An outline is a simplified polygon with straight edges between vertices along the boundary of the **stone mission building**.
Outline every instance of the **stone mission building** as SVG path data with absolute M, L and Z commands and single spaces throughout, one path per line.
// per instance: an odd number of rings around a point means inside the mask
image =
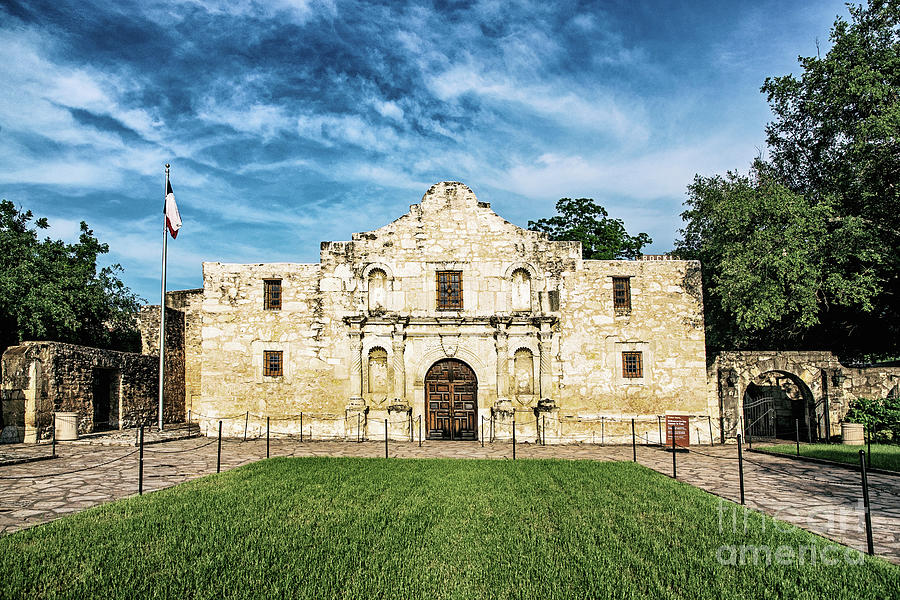
M 269 416 L 275 431 L 345 439 L 384 436 L 385 420 L 391 438 L 412 436 L 422 420 L 423 438 L 437 440 L 479 440 L 482 435 L 507 438 L 514 418 L 520 441 L 543 436 L 548 443 L 585 440 L 630 441 L 631 418 L 637 418 L 638 434 L 653 442 L 660 436 L 659 417 L 666 414 L 699 415 L 691 438 L 706 441 L 718 425 L 717 399 L 707 391 L 700 264 L 674 260 L 608 261 L 582 260 L 580 242 L 550 241 L 546 234 L 524 230 L 502 219 L 461 182 L 443 182 L 432 186 L 407 214 L 376 230 L 354 234 L 351 241 L 323 242 L 318 264 L 203 264 L 204 288 L 180 300 L 186 315 L 186 407 L 211 435 L 223 417 L 226 433 L 259 432 Z

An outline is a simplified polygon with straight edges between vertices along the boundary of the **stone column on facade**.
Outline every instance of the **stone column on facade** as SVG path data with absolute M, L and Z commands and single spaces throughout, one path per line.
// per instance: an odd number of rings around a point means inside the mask
M 549 323 L 541 323 L 541 330 L 538 335 L 539 339 L 540 363 L 540 390 L 539 394 L 541 399 L 552 397 L 552 362 L 551 358 L 552 348 L 552 334 Z
M 496 326 L 495 339 L 497 359 L 497 379 L 496 383 L 498 400 L 507 398 L 509 390 L 508 340 L 508 336 L 505 324 L 499 323 Z
M 394 380 L 393 384 L 394 398 L 402 401 L 406 401 L 405 385 L 405 359 L 404 355 L 405 347 L 405 335 L 403 329 L 403 325 L 397 325 L 392 336 L 393 366 Z
M 362 345 L 361 332 L 352 330 L 349 334 L 350 340 L 350 360 L 351 364 L 350 373 L 350 394 L 351 400 L 362 399 L 362 355 L 361 357 Z

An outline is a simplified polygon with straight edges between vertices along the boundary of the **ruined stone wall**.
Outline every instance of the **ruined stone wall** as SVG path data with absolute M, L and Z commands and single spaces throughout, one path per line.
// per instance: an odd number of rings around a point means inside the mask
M 388 418 L 391 436 L 408 436 L 409 420 L 425 413 L 425 372 L 439 359 L 451 357 L 465 361 L 476 373 L 478 417 L 507 419 L 516 410 L 549 416 L 556 441 L 582 439 L 588 431 L 573 425 L 563 432 L 559 415 L 569 418 L 644 414 L 648 421 L 667 412 L 701 414 L 707 411 L 699 265 L 680 261 L 582 261 L 580 243 L 550 241 L 545 234 L 523 230 L 502 219 L 462 184 L 446 182 L 433 186 L 408 214 L 374 231 L 355 234 L 350 242 L 323 242 L 319 264 L 203 264 L 201 398 L 193 405 L 202 425 L 214 430 L 217 419 L 226 417 L 226 432 L 243 433 L 243 414 L 250 413 L 250 432 L 259 431 L 266 415 L 278 419 L 278 429 L 296 432 L 300 422 L 289 417 L 304 413 L 304 426 L 324 435 L 355 437 L 357 424 L 376 436 Z M 436 271 L 462 271 L 462 309 L 437 309 Z M 616 315 L 612 309 L 611 275 L 632 276 L 634 305 L 631 315 Z M 625 346 L 644 350 L 646 375 L 641 381 L 623 382 L 617 369 Z M 282 310 L 264 310 L 264 279 L 282 279 Z M 285 372 L 280 378 L 263 376 L 263 351 L 283 351 Z M 538 420 L 532 416 L 529 427 L 536 436 Z M 552 401 L 539 408 L 541 397 Z
M 75 412 L 79 414 L 78 430 L 82 433 L 93 431 L 98 427 L 125 428 L 155 422 L 157 413 L 158 362 L 151 356 L 52 342 L 26 342 L 7 350 L 2 357 L 2 378 L 3 398 L 24 398 L 24 442 L 49 438 L 53 412 Z M 94 400 L 97 370 L 104 370 L 108 373 L 110 388 L 110 423 L 95 423 Z M 179 421 L 184 406 L 173 401 L 164 412 L 164 419 L 168 422 Z

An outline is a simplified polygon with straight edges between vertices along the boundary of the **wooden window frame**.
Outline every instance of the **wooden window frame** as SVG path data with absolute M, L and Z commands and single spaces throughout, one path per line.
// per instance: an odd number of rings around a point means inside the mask
M 613 301 L 615 310 L 624 311 L 630 311 L 632 308 L 630 281 L 631 277 L 623 277 L 616 276 L 612 277 L 613 287 Z M 617 289 L 617 285 L 622 285 L 621 289 Z
M 626 351 L 622 353 L 622 374 L 623 378 L 632 379 L 643 378 L 643 360 L 641 351 Z M 629 358 L 633 359 L 633 368 L 629 368 Z
M 436 272 L 436 302 L 438 310 L 463 310 L 463 284 L 462 271 L 456 270 L 445 270 Z M 458 283 L 458 292 L 456 302 L 454 302 L 452 293 L 444 294 L 442 288 L 442 280 L 446 280 L 452 288 L 454 276 L 456 277 L 456 283 Z
M 264 310 L 282 310 L 282 279 L 271 278 L 263 280 L 264 286 Z M 277 287 L 277 293 L 274 291 Z
M 267 377 L 282 377 L 284 372 L 284 368 L 283 351 L 279 350 L 265 350 L 263 353 L 263 374 Z

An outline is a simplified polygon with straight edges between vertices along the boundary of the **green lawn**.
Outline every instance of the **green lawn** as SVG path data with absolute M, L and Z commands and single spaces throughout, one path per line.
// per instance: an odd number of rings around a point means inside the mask
M 859 451 L 868 448 L 864 446 L 853 446 L 838 444 L 806 444 L 800 443 L 800 455 L 804 456 L 859 465 Z M 900 471 L 900 445 L 872 444 L 871 449 L 872 454 L 870 467 L 895 471 Z M 785 454 L 796 455 L 796 444 L 780 444 L 772 446 L 762 446 L 757 449 Z
M 735 505 L 632 463 L 554 461 L 396 460 L 333 458 L 276 459 L 253 464 L 155 493 L 102 506 L 42 526 L 0 538 L 0 597 L 141 598 L 500 598 L 736 598 L 900 598 L 900 567 L 849 550 L 752 512 L 746 535 Z M 806 550 L 804 565 L 753 564 L 753 554 L 745 551 L 744 565 L 727 547 L 742 545 Z

